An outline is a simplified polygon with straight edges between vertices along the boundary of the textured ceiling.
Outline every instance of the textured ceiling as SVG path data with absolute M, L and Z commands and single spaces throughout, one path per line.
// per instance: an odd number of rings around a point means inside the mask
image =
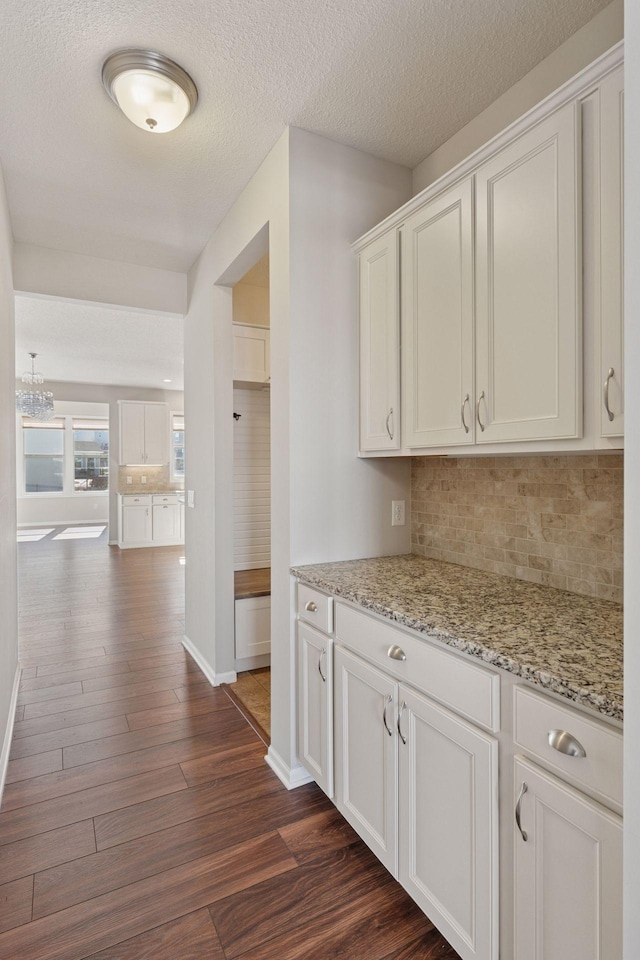
M 6 1 L 0 5 L 1 56 L 0 61 L 0 160 L 5 170 L 15 236 L 18 240 L 109 258 L 179 270 L 189 268 L 222 217 L 287 124 L 293 124 L 412 167 L 466 123 L 606 5 L 607 0 L 326 0 L 57 0 Z M 154 136 L 138 129 L 124 118 L 102 89 L 99 70 L 106 55 L 121 46 L 148 46 L 169 54 L 193 74 L 201 97 L 194 115 L 176 132 Z
M 38 352 L 36 367 L 45 376 L 45 380 L 135 386 L 173 390 L 183 390 L 183 320 L 93 305 L 17 295 L 16 300 L 16 374 L 18 379 L 30 364 L 28 352 Z M 163 383 L 165 377 L 174 381 L 169 384 Z

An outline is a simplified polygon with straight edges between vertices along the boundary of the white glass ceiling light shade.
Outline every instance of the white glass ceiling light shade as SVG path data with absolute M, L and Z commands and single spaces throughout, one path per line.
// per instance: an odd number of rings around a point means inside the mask
M 108 57 L 103 66 L 102 75 L 103 84 L 109 95 L 133 124 L 145 130 L 156 133 L 169 132 L 179 126 L 195 107 L 198 99 L 197 89 L 192 79 L 178 64 L 157 52 L 135 49 L 120 50 Z

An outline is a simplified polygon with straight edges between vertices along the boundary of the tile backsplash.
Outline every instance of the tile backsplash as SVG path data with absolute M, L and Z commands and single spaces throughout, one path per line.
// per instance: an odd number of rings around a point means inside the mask
M 441 458 L 412 458 L 411 489 L 411 530 L 412 552 L 421 555 L 622 603 L 623 569 L 623 455 L 578 454 L 561 456 Z
M 169 465 L 156 467 L 148 466 L 121 466 L 118 470 L 118 493 L 144 493 L 151 490 L 160 491 L 182 489 L 184 484 L 171 479 Z M 126 476 L 132 477 L 132 484 L 127 485 Z M 141 483 L 141 476 L 146 476 L 146 484 Z

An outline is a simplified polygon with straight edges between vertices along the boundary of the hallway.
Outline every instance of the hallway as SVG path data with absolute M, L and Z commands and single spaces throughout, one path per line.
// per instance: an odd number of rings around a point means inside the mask
M 455 960 L 456 956 L 313 784 L 288 793 L 263 761 L 265 746 L 221 687 L 213 690 L 183 649 L 183 572 L 181 547 L 121 551 L 107 546 L 105 536 L 54 541 L 55 531 L 38 541 L 20 543 L 21 648 L 24 667 L 9 772 L 0 819 L 0 960 L 288 960 L 435 960 Z

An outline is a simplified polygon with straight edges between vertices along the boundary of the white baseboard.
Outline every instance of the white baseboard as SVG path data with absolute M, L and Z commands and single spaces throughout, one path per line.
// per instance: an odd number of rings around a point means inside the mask
M 292 768 L 288 766 L 285 762 L 270 744 L 265 760 L 266 762 L 289 791 L 313 781 L 313 779 L 303 767 L 299 764 Z
M 196 663 L 212 686 L 217 686 L 226 683 L 233 683 L 238 679 L 235 670 L 217 674 L 193 643 L 185 636 L 182 642 L 184 647 L 192 658 Z
M 20 680 L 22 669 L 21 665 L 18 663 L 16 670 L 10 703 L 4 739 L 2 749 L 0 756 L 0 803 L 1 803 L 6 777 L 9 759 L 11 743 L 13 734 L 15 717 Z

